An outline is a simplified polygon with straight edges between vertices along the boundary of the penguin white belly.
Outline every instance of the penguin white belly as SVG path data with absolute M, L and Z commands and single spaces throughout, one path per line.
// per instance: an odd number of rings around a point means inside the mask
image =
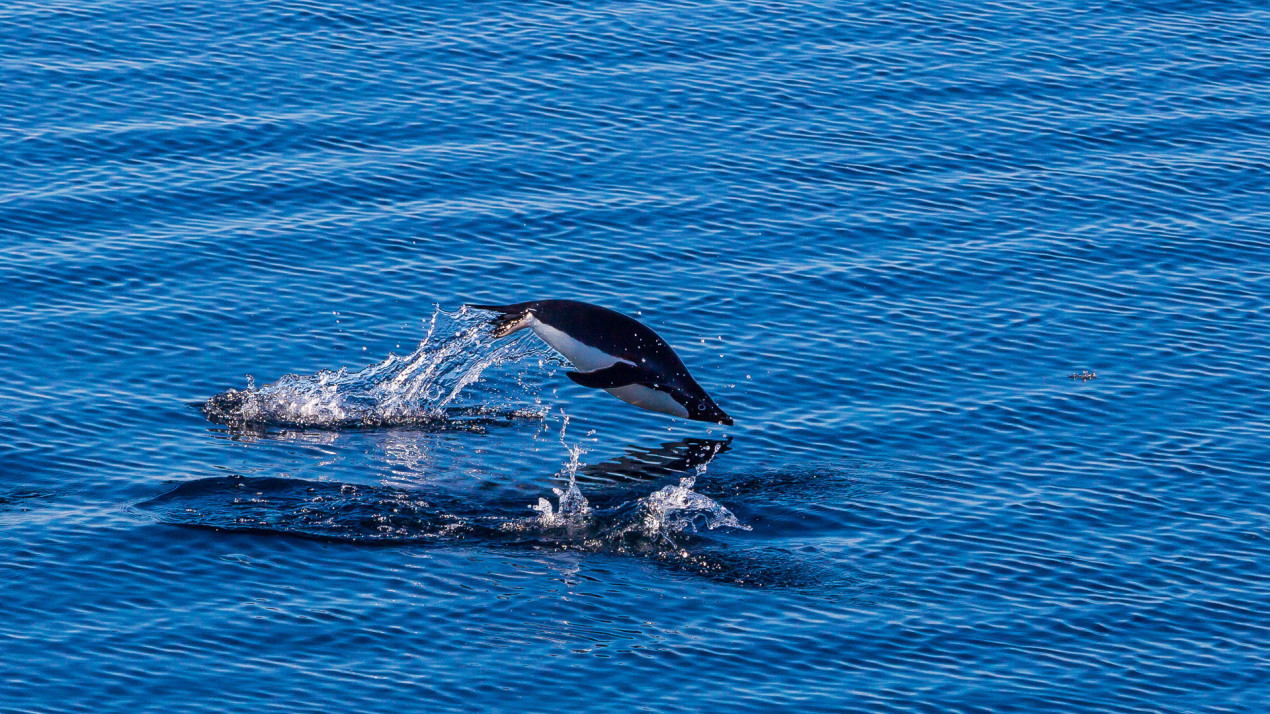
M 631 384 L 626 386 L 611 388 L 604 390 L 623 401 L 642 408 L 684 418 L 689 416 L 687 409 L 676 401 L 667 393 L 640 384 Z
M 526 322 L 536 335 L 571 362 L 581 372 L 590 372 L 609 367 L 620 362 L 634 364 L 578 341 L 566 333 L 542 322 L 530 315 Z M 688 410 L 666 393 L 640 384 L 632 384 L 604 390 L 621 400 L 642 408 L 683 418 L 689 417 Z
M 616 363 L 625 361 L 578 341 L 569 335 L 530 316 L 528 325 L 536 335 L 571 362 L 579 371 L 588 372 L 609 367 Z

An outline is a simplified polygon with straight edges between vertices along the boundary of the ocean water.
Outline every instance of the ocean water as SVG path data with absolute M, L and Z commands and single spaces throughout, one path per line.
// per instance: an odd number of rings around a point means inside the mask
M 0 711 L 477 711 L 1262 712 L 1270 705 L 1270 390 L 1270 11 L 1263 2 L 1022 0 L 1018 2 L 380 2 L 20 0 L 0 10 Z M 565 379 L 566 364 L 528 333 L 497 342 L 464 303 L 583 299 L 633 315 L 663 335 L 736 424 L 726 428 L 644 412 Z

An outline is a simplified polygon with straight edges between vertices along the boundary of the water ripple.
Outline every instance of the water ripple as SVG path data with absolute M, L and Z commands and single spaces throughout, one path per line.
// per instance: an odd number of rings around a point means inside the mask
M 359 710 L 603 708 L 669 710 L 1251 712 L 1265 708 L 1269 519 L 1264 497 L 1270 280 L 1266 264 L 1270 12 L 1252 0 L 967 3 L 533 2 L 516 4 L 19 0 L 0 8 L 0 459 L 0 703 L 18 711 L 355 707 Z M 595 301 L 637 316 L 662 334 L 738 423 L 725 431 L 642 412 L 568 382 L 537 342 L 487 343 L 462 315 L 435 314 L 433 306 L 558 297 Z

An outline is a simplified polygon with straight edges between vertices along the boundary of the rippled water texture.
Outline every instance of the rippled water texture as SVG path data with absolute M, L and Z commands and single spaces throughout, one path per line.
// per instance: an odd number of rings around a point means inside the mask
M 1254 2 L 751 3 L 11 2 L 0 9 L 0 711 L 516 711 L 1263 712 L 1270 695 L 1270 511 L 1266 499 L 1270 353 L 1270 10 Z M 527 332 L 499 342 L 461 305 L 552 298 L 584 299 L 634 315 L 664 336 L 736 425 L 726 428 L 641 411 L 565 379 L 562 362 Z

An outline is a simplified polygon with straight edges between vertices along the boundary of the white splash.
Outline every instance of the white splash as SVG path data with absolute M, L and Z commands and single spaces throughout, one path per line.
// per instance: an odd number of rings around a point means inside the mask
M 529 507 L 539 513 L 537 524 L 545 528 L 554 528 L 562 526 L 583 526 L 592 512 L 590 504 L 576 484 L 576 473 L 582 463 L 581 458 L 585 451 L 581 445 L 569 445 L 565 438 L 570 417 L 561 409 L 562 422 L 559 437 L 561 443 L 570 455 L 570 459 L 557 476 L 567 475 L 569 480 L 567 488 L 563 489 L 557 487 L 552 489 L 557 498 L 557 505 L 553 507 L 552 503 L 546 498 L 540 497 L 537 504 Z
M 725 507 L 712 499 L 693 490 L 697 479 L 705 470 L 705 465 L 698 467 L 697 475 L 681 478 L 679 484 L 664 487 L 641 500 L 642 532 L 643 536 L 668 538 L 673 534 L 688 531 L 696 532 L 702 526 L 709 530 L 724 527 L 748 531 L 752 528 L 743 523 Z
M 544 528 L 555 528 L 563 526 L 582 526 L 591 513 L 590 504 L 575 483 L 571 481 L 566 489 L 556 488 L 552 489 L 557 498 L 556 507 L 546 498 L 540 497 L 537 504 L 529 507 L 538 512 L 537 525 Z
M 567 488 L 553 488 L 556 499 L 555 505 L 547 498 L 539 498 L 538 503 L 529 507 L 539 515 L 531 521 L 510 524 L 504 529 L 522 531 L 526 528 L 559 531 L 563 529 L 575 542 L 588 547 L 645 548 L 649 546 L 678 548 L 675 537 L 679 534 L 726 528 L 748 531 L 752 528 L 743 523 L 727 508 L 705 495 L 692 490 L 697 480 L 707 470 L 705 465 L 698 466 L 695 475 L 681 478 L 678 484 L 664 487 L 642 498 L 610 509 L 595 511 L 577 486 L 575 477 L 583 450 L 579 447 L 568 447 L 571 459 L 559 475 L 569 475 Z
M 245 390 L 228 390 L 205 403 L 204 412 L 213 420 L 234 425 L 265 425 L 331 428 L 347 426 L 378 426 L 443 421 L 453 416 L 543 417 L 540 410 L 523 406 L 533 389 L 531 380 L 516 379 L 517 393 L 507 395 L 490 388 L 473 400 L 473 405 L 464 405 L 458 399 L 487 369 L 531 357 L 545 358 L 550 352 L 538 342 L 514 337 L 495 341 L 488 339 L 489 327 L 484 317 L 470 314 L 466 308 L 450 314 L 436 307 L 429 323 L 427 333 L 415 351 L 405 356 L 390 354 L 386 360 L 353 372 L 343 368 L 305 376 L 290 374 L 257 389 L 251 381 Z

